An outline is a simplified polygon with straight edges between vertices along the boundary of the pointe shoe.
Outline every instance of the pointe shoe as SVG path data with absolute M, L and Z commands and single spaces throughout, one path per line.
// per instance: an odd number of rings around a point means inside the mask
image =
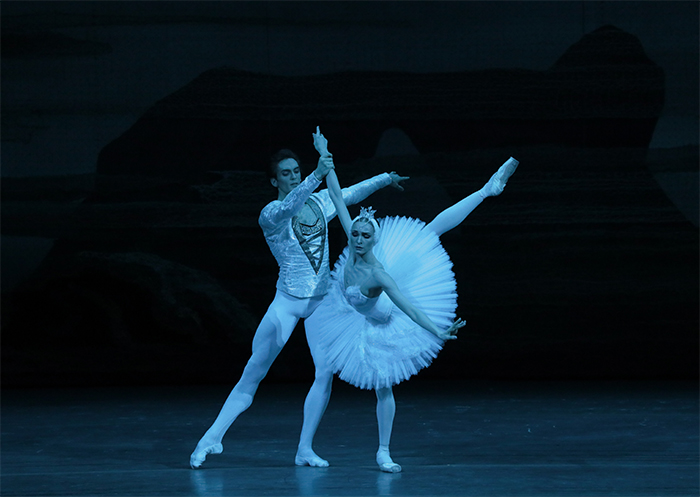
M 195 449 L 195 451 L 191 454 L 190 459 L 190 465 L 192 469 L 197 469 L 201 467 L 206 458 L 208 454 L 219 454 L 223 452 L 223 447 L 221 443 L 217 443 L 204 448 L 205 449 L 199 450 Z
M 389 452 L 380 450 L 377 452 L 376 459 L 377 463 L 381 471 L 389 473 L 398 473 L 402 471 L 402 467 L 391 459 Z
M 483 197 L 500 195 L 503 191 L 506 185 L 507 180 L 512 176 L 519 164 L 519 161 L 511 157 L 507 160 L 489 180 L 482 189 L 482 195 Z

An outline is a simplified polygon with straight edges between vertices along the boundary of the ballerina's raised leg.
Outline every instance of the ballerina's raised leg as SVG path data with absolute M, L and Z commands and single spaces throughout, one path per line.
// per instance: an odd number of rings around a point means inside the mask
M 504 190 L 506 183 L 509 178 L 515 171 L 519 163 L 518 161 L 511 157 L 506 161 L 481 189 L 473 193 L 454 205 L 446 209 L 436 216 L 425 228 L 435 232 L 439 236 L 457 226 L 487 197 L 500 195 Z
M 425 229 L 430 229 L 439 236 L 460 224 L 486 197 L 501 195 L 508 179 L 514 172 L 519 162 L 511 157 L 508 161 L 506 161 L 481 189 L 441 212 L 434 220 L 427 225 Z M 393 461 L 390 455 L 389 446 L 395 412 L 395 402 L 391 387 L 377 389 L 377 416 L 379 431 L 379 447 L 376 457 L 377 462 L 382 472 L 397 473 L 402 471 L 401 466 Z

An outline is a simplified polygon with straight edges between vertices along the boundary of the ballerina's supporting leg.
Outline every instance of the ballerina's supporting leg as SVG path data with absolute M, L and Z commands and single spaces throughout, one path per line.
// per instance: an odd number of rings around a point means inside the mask
M 395 413 L 395 403 L 392 388 L 390 387 L 376 389 L 377 401 L 377 415 L 379 434 L 379 448 L 376 455 L 376 460 L 381 470 L 385 472 L 394 473 L 401 472 L 402 468 L 391 459 L 389 448 Z
M 229 395 L 214 422 L 199 441 L 190 458 L 190 465 L 193 469 L 201 467 L 208 454 L 218 454 L 223 452 L 222 440 L 227 430 L 240 414 L 249 408 L 259 385 L 291 334 L 299 318 L 292 305 L 284 305 L 284 295 L 280 299 L 276 296 L 262 320 L 253 339 L 252 354 L 246 366 L 240 379 Z

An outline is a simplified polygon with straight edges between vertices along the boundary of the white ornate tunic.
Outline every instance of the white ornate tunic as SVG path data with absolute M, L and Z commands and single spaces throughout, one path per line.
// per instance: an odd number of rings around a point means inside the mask
M 327 223 L 337 214 L 327 190 L 312 193 L 322 183 L 312 173 L 282 200 L 271 201 L 261 212 L 259 222 L 269 247 L 280 267 L 276 288 L 299 299 L 325 295 L 328 290 L 330 275 L 328 252 Z M 342 190 L 346 205 L 352 205 L 363 200 L 372 193 L 392 183 L 389 174 L 384 173 Z M 318 218 L 314 225 L 306 225 L 297 217 L 306 203 Z

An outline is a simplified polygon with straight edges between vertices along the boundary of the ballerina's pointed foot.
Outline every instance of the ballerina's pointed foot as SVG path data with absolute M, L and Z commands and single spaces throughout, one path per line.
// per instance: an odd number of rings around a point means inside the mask
M 316 454 L 313 450 L 309 450 L 303 451 L 299 450 L 295 457 L 295 464 L 298 466 L 325 467 L 329 467 L 329 462 L 323 459 Z
M 192 469 L 197 469 L 201 467 L 206 458 L 208 454 L 219 454 L 223 452 L 223 447 L 221 443 L 211 445 L 207 446 L 200 449 L 199 444 L 190 457 L 190 465 Z
M 402 471 L 401 466 L 393 461 L 388 450 L 382 449 L 380 448 L 377 453 L 376 459 L 378 464 L 381 471 L 389 473 L 398 473 Z
M 483 188 L 482 190 L 485 196 L 496 196 L 502 193 L 510 176 L 514 173 L 520 162 L 511 157 L 507 160 L 489 180 Z

